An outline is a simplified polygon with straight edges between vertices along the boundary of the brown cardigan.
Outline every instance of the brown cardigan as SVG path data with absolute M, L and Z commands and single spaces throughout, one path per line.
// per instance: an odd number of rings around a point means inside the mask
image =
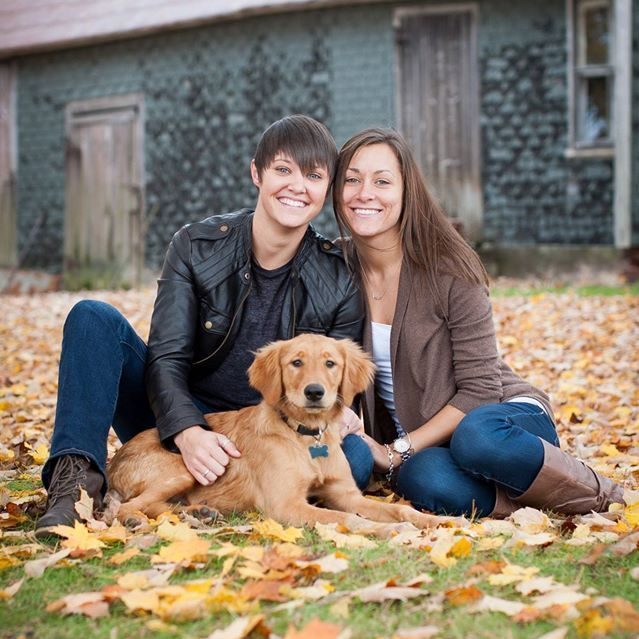
M 497 347 L 488 287 L 472 284 L 444 273 L 438 278 L 442 310 L 431 298 L 422 276 L 414 274 L 405 262 L 401 270 L 397 303 L 391 329 L 391 360 L 395 406 L 398 420 L 408 433 L 421 426 L 448 404 L 466 413 L 481 405 L 502 402 L 517 396 L 527 396 L 537 399 L 551 412 L 548 395 L 519 378 L 500 358 Z M 379 442 L 390 442 L 398 436 L 391 419 L 372 384 L 364 395 L 364 419 L 367 431 Z M 362 346 L 372 353 L 372 339 L 370 319 L 366 319 Z

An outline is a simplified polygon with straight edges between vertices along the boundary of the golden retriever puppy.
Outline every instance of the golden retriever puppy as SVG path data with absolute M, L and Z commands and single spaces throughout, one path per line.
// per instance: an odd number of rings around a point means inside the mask
M 392 504 L 365 498 L 357 487 L 340 444 L 339 419 L 343 406 L 350 406 L 355 396 L 364 390 L 373 379 L 374 365 L 356 343 L 305 333 L 291 340 L 275 342 L 259 350 L 248 372 L 250 384 L 262 393 L 261 404 L 234 411 L 205 415 L 210 428 L 225 435 L 235 443 L 243 456 L 231 460 L 224 474 L 209 486 L 201 486 L 187 470 L 180 455 L 168 451 L 161 446 L 156 429 L 144 431 L 128 442 L 116 453 L 108 468 L 109 484 L 123 500 L 117 516 L 124 522 L 138 511 L 154 518 L 171 507 L 167 501 L 178 496 L 193 507 L 207 506 L 222 513 L 227 513 L 259 509 L 267 516 L 288 524 L 347 523 L 350 513 L 378 522 L 410 522 L 422 529 L 448 519 L 422 513 L 406 505 Z M 308 497 L 319 497 L 326 508 L 309 504 Z

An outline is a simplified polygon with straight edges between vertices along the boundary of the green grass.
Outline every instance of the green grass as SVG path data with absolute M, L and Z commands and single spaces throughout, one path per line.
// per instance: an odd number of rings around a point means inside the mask
M 578 584 L 581 592 L 591 587 L 607 597 L 623 597 L 639 608 L 639 587 L 630 575 L 630 569 L 639 563 L 638 552 L 625 557 L 602 556 L 595 566 L 579 565 L 579 559 L 591 551 L 591 547 L 579 548 L 563 546 L 559 543 L 542 550 L 474 552 L 449 569 L 440 569 L 430 562 L 425 551 L 380 543 L 375 549 L 348 549 L 343 552 L 349 557 L 350 570 L 333 575 L 324 575 L 338 591 L 347 591 L 391 578 L 403 581 L 427 571 L 434 581 L 423 586 L 431 595 L 401 603 L 366 604 L 353 599 L 347 621 L 330 610 L 336 599 L 328 603 L 308 603 L 296 610 L 272 612 L 276 604 L 262 603 L 259 607 L 272 631 L 282 637 L 291 623 L 299 628 L 315 617 L 351 628 L 353 639 L 390 638 L 395 630 L 429 624 L 437 625 L 441 630 L 438 637 L 485 639 L 499 637 L 536 638 L 557 627 L 557 622 L 539 621 L 525 624 L 517 623 L 500 613 L 469 614 L 465 606 L 453 607 L 444 603 L 442 610 L 431 610 L 430 606 L 438 593 L 466 583 L 469 578 L 468 569 L 476 563 L 492 559 L 504 559 L 523 566 L 537 566 L 543 576 L 551 575 L 564 584 Z M 192 622 L 176 623 L 176 632 L 151 632 L 144 624 L 150 617 L 138 617 L 127 614 L 122 603 L 112 603 L 110 616 L 93 621 L 76 615 L 65 617 L 45 612 L 47 604 L 67 594 L 96 590 L 115 581 L 120 574 L 150 567 L 149 556 L 155 548 L 119 567 L 112 567 L 102 559 L 87 560 L 70 567 L 57 567 L 47 570 L 41 579 L 28 579 L 12 601 L 0 603 L 0 635 L 2 639 L 16 638 L 22 634 L 40 639 L 63 639 L 155 637 L 205 638 L 216 628 L 226 627 L 235 616 L 223 611 L 214 613 L 205 619 Z M 222 564 L 220 559 L 211 559 L 203 570 L 181 572 L 172 578 L 173 583 L 219 574 Z M 322 555 L 335 551 L 333 544 L 321 540 L 313 531 L 307 531 L 301 543 L 312 554 Z M 480 577 L 477 586 L 486 593 L 519 601 L 523 599 L 511 586 L 491 587 L 485 577 Z M 21 566 L 0 571 L 0 589 L 24 575 Z M 238 546 L 256 542 L 237 534 L 229 539 Z M 122 549 L 120 544 L 106 549 L 105 558 Z M 569 639 L 579 639 L 574 625 L 565 622 L 570 628 Z M 628 632 L 605 635 L 626 639 L 634 635 Z M 233 589 L 241 587 L 242 579 L 234 578 Z
M 597 284 L 576 286 L 576 287 L 565 285 L 550 285 L 536 284 L 516 286 L 505 286 L 498 283 L 491 287 L 491 294 L 495 297 L 532 296 L 542 294 L 551 294 L 574 293 L 581 297 L 594 297 L 601 296 L 605 297 L 616 296 L 639 296 L 639 283 L 635 283 L 627 285 L 607 285 Z

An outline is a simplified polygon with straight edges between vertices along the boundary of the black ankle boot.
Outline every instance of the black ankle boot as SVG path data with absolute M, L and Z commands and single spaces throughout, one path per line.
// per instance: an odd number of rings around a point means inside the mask
M 45 536 L 54 534 L 50 529 L 58 525 L 72 525 L 80 518 L 75 509 L 75 504 L 80 496 L 80 488 L 84 488 L 88 495 L 94 499 L 94 508 L 100 508 L 102 503 L 101 490 L 104 480 L 102 474 L 94 470 L 89 459 L 79 455 L 64 455 L 57 460 L 48 490 L 47 508 L 45 513 L 38 521 L 36 527 L 36 536 Z

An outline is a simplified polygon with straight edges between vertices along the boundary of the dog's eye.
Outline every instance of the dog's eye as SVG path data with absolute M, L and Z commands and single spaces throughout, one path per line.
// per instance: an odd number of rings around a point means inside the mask
M 325 364 L 327 366 L 325 367 L 331 368 L 335 366 L 337 364 L 332 360 L 327 360 Z
M 294 367 L 301 367 L 303 364 L 302 360 L 300 359 L 296 359 L 291 362 Z

